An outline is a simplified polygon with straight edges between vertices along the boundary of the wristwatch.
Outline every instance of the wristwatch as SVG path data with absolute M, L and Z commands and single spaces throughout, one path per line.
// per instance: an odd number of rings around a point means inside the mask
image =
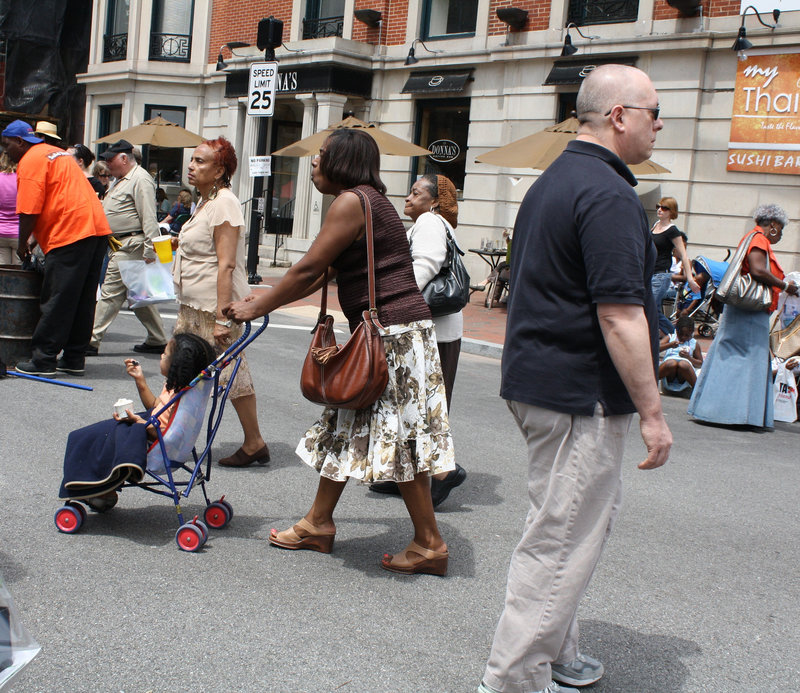
M 229 319 L 230 320 L 221 320 L 215 319 L 215 323 L 218 325 L 228 328 L 232 327 L 233 322 Z

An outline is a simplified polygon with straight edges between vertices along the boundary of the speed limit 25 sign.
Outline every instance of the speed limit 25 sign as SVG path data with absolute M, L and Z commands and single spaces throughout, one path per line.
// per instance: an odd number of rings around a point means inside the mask
M 249 74 L 249 85 L 247 101 L 247 116 L 270 116 L 274 115 L 275 96 L 278 73 L 278 62 L 261 62 L 251 64 Z

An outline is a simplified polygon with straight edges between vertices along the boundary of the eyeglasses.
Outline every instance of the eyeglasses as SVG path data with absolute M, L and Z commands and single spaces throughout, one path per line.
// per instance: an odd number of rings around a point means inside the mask
M 660 204 L 655 206 L 657 210 L 670 211 L 670 208 L 664 205 L 660 205 Z
M 101 173 L 96 176 L 99 178 L 110 178 L 110 174 L 103 174 Z
M 654 122 L 659 119 L 660 111 L 660 106 L 654 107 L 656 108 L 625 105 L 620 106 L 623 108 L 650 111 L 653 117 Z M 613 108 L 607 111 L 604 115 L 606 117 L 610 114 Z

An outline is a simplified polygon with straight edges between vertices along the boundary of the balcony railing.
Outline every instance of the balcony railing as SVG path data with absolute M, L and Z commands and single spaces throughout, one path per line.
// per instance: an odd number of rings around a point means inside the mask
M 103 61 L 106 62 L 125 60 L 127 56 L 127 42 L 128 36 L 126 32 L 123 34 L 108 34 L 104 36 L 104 42 Z
M 598 24 L 629 22 L 637 21 L 638 13 L 638 0 L 570 0 L 567 21 L 572 22 L 579 26 Z
M 307 39 L 333 37 L 342 37 L 344 18 L 342 15 L 336 17 L 332 17 L 313 19 L 303 19 L 303 39 Z
M 152 33 L 150 37 L 150 46 L 149 59 L 157 61 L 190 62 L 191 58 L 191 35 L 156 33 Z

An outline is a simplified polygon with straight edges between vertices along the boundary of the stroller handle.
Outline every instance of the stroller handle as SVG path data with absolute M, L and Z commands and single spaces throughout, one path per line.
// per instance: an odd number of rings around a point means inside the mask
M 269 322 L 269 315 L 263 317 L 263 324 L 251 335 L 252 327 L 249 321 L 244 323 L 244 329 L 241 335 L 221 354 L 191 382 L 190 386 L 192 386 L 203 377 L 208 377 L 211 373 L 210 369 L 215 368 L 219 370 L 223 369 L 233 360 L 254 340 L 265 330 Z

